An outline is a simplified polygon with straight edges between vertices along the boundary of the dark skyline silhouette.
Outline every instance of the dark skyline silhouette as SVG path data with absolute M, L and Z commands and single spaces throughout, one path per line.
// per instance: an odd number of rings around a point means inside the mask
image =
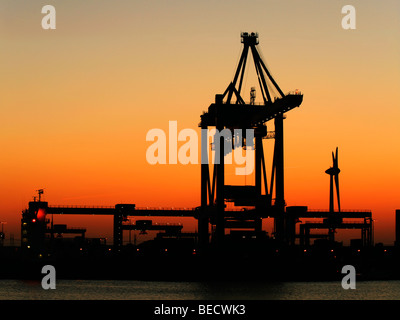
M 11 264 L 5 266 L 6 273 L 13 276 L 32 276 L 43 261 L 49 261 L 56 264 L 63 277 L 79 276 L 90 277 L 112 277 L 131 278 L 127 266 L 132 267 L 136 277 L 184 279 L 205 279 L 200 270 L 210 263 L 218 262 L 218 267 L 209 279 L 234 276 L 226 267 L 233 262 L 244 271 L 250 268 L 255 272 L 267 271 L 282 280 L 305 279 L 331 280 L 338 277 L 338 271 L 343 263 L 355 264 L 365 279 L 381 276 L 375 271 L 378 265 L 384 269 L 392 279 L 398 276 L 393 267 L 397 265 L 399 257 L 397 245 L 390 248 L 390 260 L 384 256 L 388 249 L 374 244 L 372 211 L 345 211 L 340 208 L 338 150 L 332 154 L 333 166 L 324 172 L 330 176 L 329 193 L 329 211 L 313 211 L 308 209 L 308 203 L 301 206 L 288 206 L 285 199 L 284 168 L 284 113 L 302 105 L 303 95 L 298 90 L 284 94 L 272 76 L 256 47 L 259 43 L 258 34 L 243 32 L 241 38 L 243 49 L 234 77 L 223 94 L 216 94 L 215 101 L 201 117 L 200 128 L 205 129 L 212 125 L 219 129 L 254 129 L 254 143 L 248 142 L 235 147 L 255 150 L 255 185 L 227 185 L 223 157 L 211 169 L 208 163 L 201 163 L 201 204 L 193 208 L 160 208 L 138 207 L 133 203 L 117 204 L 113 207 L 73 206 L 52 205 L 42 199 L 43 189 L 36 190 L 38 195 L 22 213 L 21 226 L 21 246 L 12 253 Z M 113 218 L 113 230 L 112 245 L 101 238 L 93 239 L 85 237 L 86 228 L 70 228 L 65 224 L 53 224 L 53 215 L 107 215 Z M 252 54 L 263 99 L 263 104 L 247 103 L 240 97 L 249 50 Z M 183 225 L 153 223 L 153 217 L 191 217 L 197 220 L 197 232 L 182 232 Z M 124 231 L 138 230 L 144 234 L 148 231 L 160 231 L 154 239 L 140 244 L 123 244 Z M 336 240 L 335 232 L 341 229 L 355 229 L 360 231 L 359 237 L 346 246 Z M 274 144 L 270 178 L 267 169 L 263 139 L 268 137 Z M 274 231 L 271 235 L 263 229 L 262 219 L 273 219 Z M 333 194 L 333 180 L 336 186 L 338 211 L 334 211 Z M 84 269 L 71 271 L 70 267 L 79 261 L 85 263 Z M 220 136 L 220 155 L 225 153 L 226 137 Z M 286 272 L 295 260 L 299 263 L 289 276 Z M 32 269 L 18 265 L 18 259 L 24 259 Z M 267 130 L 269 121 L 273 122 L 273 134 Z M 64 238 L 65 233 L 78 235 L 71 239 Z M 280 96 L 271 96 L 272 85 Z M 119 274 L 116 270 L 122 264 L 127 264 Z M 129 216 L 137 219 L 133 225 L 129 220 Z M 225 208 L 229 201 L 234 207 Z M 191 272 L 183 269 L 189 265 Z

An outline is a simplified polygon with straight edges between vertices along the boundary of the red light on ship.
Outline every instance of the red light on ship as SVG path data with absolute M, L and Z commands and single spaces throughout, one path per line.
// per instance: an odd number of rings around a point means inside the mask
M 39 208 L 36 216 L 39 221 L 43 222 L 45 221 L 46 213 L 45 209 L 41 208 L 40 209 Z

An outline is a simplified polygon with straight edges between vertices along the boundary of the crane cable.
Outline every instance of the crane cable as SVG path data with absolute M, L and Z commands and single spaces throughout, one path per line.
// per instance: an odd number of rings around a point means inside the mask
M 268 69 L 269 73 L 274 80 L 275 78 L 272 73 L 268 65 L 267 64 L 262 52 L 261 49 L 257 49 L 257 51 L 266 68 Z M 268 83 L 269 81 L 265 81 L 267 82 L 267 86 L 268 88 L 274 95 L 276 97 L 278 96 L 277 92 L 275 90 L 274 86 Z
M 239 50 L 236 62 L 236 65 L 234 69 L 233 70 L 232 76 L 231 79 L 234 79 L 235 75 L 238 65 L 238 63 L 240 59 L 242 52 L 243 51 L 242 46 L 241 46 L 240 50 Z

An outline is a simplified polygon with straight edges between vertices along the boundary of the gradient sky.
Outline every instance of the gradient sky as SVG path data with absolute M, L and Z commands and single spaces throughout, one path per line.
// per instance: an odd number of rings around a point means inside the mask
M 286 201 L 288 205 L 306 205 L 314 209 L 329 209 L 329 178 L 324 172 L 331 164 L 331 153 L 338 145 L 342 209 L 371 209 L 375 220 L 375 242 L 394 243 L 394 209 L 400 209 L 400 124 L 400 4 L 399 0 L 303 1 L 288 0 L 264 1 L 187 1 L 179 0 L 159 1 L 97 0 L 41 1 L 1 0 L 0 5 L 0 120 L 0 204 L 0 221 L 7 221 L 5 231 L 19 239 L 21 213 L 39 188 L 45 188 L 44 198 L 51 205 L 113 205 L 117 203 L 134 203 L 138 206 L 194 207 L 200 205 L 200 167 L 196 165 L 151 165 L 146 162 L 146 149 L 151 143 L 145 141 L 147 131 L 154 128 L 168 129 L 168 120 L 178 120 L 178 129 L 197 128 L 201 114 L 213 102 L 215 94 L 223 92 L 233 77 L 241 50 L 240 31 L 259 32 L 260 48 L 271 72 L 284 92 L 299 88 L 304 94 L 303 106 L 288 113 L 285 128 Z M 62 221 L 71 220 L 71 226 L 88 226 L 88 236 L 112 235 L 111 218 L 83 217 L 79 220 L 63 217 Z M 41 29 L 41 7 L 47 4 L 53 4 L 57 11 L 57 30 Z M 343 30 L 341 7 L 352 4 L 357 12 L 357 30 Z M 258 84 L 250 67 L 242 92 L 245 100 L 249 100 L 250 87 Z

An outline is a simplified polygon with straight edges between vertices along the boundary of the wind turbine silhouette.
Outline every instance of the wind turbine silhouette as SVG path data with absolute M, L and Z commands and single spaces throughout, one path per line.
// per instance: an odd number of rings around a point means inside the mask
M 333 213 L 334 211 L 334 198 L 333 183 L 333 179 L 335 179 L 335 183 L 336 189 L 338 208 L 338 212 L 342 211 L 341 210 L 340 203 L 339 182 L 339 176 L 340 170 L 338 167 L 338 146 L 336 149 L 336 156 L 332 151 L 333 166 L 326 170 L 325 173 L 329 174 L 330 176 L 330 195 L 329 208 L 329 212 Z

